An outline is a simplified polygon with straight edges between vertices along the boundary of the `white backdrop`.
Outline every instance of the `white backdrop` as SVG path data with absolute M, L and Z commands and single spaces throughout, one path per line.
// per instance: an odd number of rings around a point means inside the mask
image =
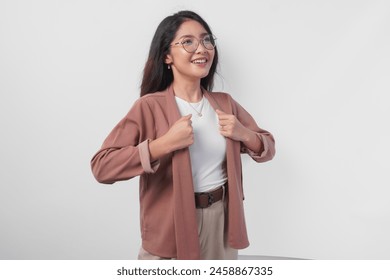
M 318 1 L 302 0 L 180 1 L 176 0 L 156 1 L 95 0 L 45 1 L 0 0 L 0 259 L 135 259 L 140 243 L 139 224 L 138 179 L 107 186 L 97 183 L 91 174 L 89 162 L 111 129 L 126 113 L 139 94 L 140 79 L 151 39 L 158 24 L 164 17 L 182 9 L 192 9 L 204 17 L 217 37 L 220 54 L 220 73 L 215 90 L 229 91 L 258 121 L 259 125 L 273 133 L 277 142 L 277 155 L 272 162 L 258 165 L 244 156 L 244 175 L 247 221 L 252 245 L 240 254 L 265 255 L 320 259 L 390 259 L 390 180 L 388 175 L 390 151 L 388 95 L 390 91 L 390 2 L 385 0 L 340 0 Z

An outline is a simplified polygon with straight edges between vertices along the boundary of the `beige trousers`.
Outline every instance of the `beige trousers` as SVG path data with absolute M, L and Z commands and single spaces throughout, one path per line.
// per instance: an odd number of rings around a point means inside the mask
M 226 260 L 237 259 L 238 250 L 229 247 L 227 243 L 224 227 L 225 227 L 225 222 L 226 204 L 221 200 L 211 205 L 210 207 L 201 209 L 196 209 L 200 247 L 201 259 L 206 260 Z M 166 259 L 151 254 L 141 247 L 138 256 L 138 260 L 161 260 Z

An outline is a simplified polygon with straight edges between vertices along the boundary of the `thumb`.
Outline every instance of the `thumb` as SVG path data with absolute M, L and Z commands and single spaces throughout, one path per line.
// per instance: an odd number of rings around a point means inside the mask
M 188 115 L 181 117 L 180 120 L 190 120 L 192 116 L 192 114 L 188 114 Z
M 224 114 L 226 113 L 219 109 L 216 109 L 216 112 L 219 116 L 220 114 Z

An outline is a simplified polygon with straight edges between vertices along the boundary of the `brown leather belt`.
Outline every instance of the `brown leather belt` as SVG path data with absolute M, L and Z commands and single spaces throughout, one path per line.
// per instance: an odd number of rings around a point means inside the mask
M 224 186 L 222 186 L 217 189 L 213 191 L 209 192 L 195 193 L 195 202 L 196 208 L 206 208 L 210 206 L 214 203 L 222 199 L 224 192 Z

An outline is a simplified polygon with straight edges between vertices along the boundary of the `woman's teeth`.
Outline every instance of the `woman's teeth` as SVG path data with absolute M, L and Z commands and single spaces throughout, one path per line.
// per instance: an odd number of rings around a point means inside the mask
M 197 64 L 199 64 L 206 63 L 206 59 L 198 59 L 193 61 L 192 62 L 192 63 Z

